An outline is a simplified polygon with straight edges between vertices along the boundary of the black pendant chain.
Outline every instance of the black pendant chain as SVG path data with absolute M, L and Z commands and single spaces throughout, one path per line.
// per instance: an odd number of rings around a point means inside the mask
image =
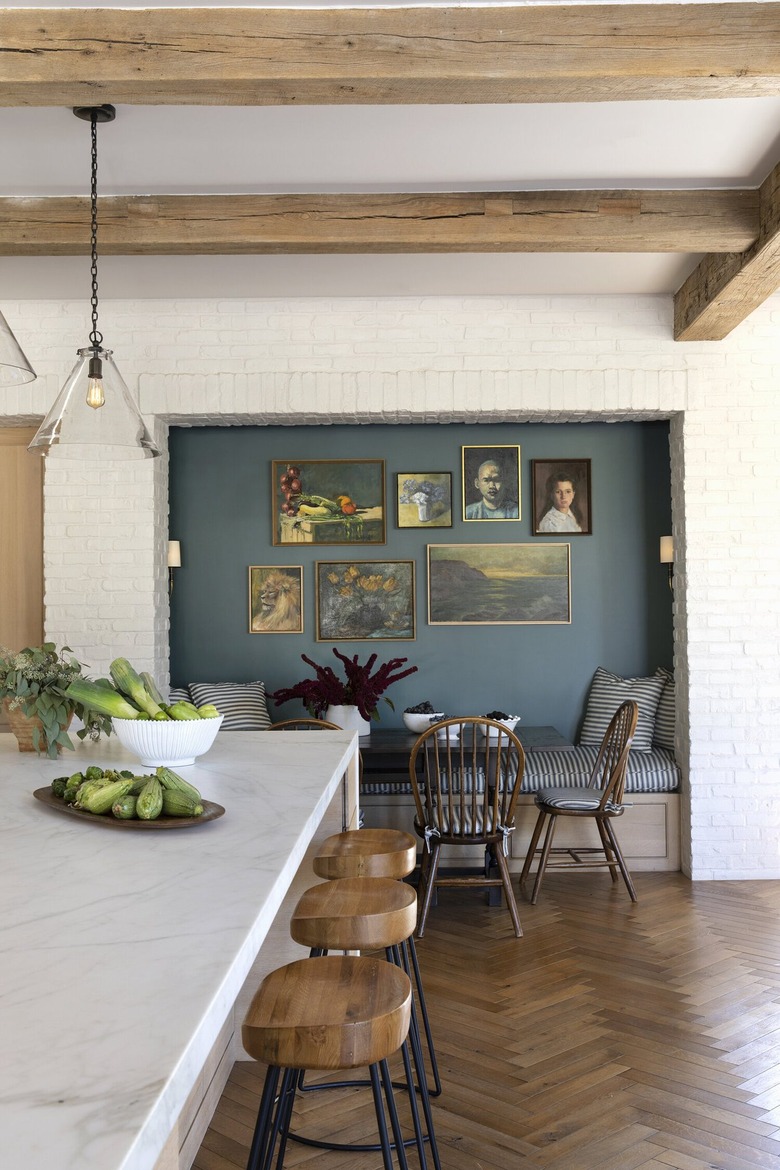
M 102 345 L 103 336 L 98 329 L 98 266 L 97 241 L 97 110 L 92 110 L 91 115 L 91 220 L 91 308 L 92 330 L 89 336 L 90 343 L 96 355 Z

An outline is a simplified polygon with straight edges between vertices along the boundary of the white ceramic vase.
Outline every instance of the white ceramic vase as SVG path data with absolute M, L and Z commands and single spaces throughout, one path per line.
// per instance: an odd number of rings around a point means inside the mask
M 324 716 L 327 721 L 333 723 L 346 730 L 357 731 L 359 735 L 368 735 L 371 730 L 371 724 L 369 720 L 363 718 L 356 706 L 344 705 L 334 705 L 327 708 Z

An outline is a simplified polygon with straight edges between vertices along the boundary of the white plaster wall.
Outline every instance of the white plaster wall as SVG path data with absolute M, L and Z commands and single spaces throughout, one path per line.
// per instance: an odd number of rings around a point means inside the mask
M 132 301 L 102 303 L 101 327 L 161 444 L 168 424 L 460 421 L 672 419 L 673 511 L 678 553 L 675 598 L 676 669 L 680 687 L 679 752 L 685 770 L 683 864 L 694 879 L 780 877 L 780 601 L 780 510 L 777 505 L 776 468 L 780 445 L 780 300 L 774 298 L 724 342 L 680 345 L 671 341 L 671 305 L 665 298 L 536 297 L 254 301 Z M 168 658 L 165 546 L 167 539 L 167 459 L 119 465 L 49 463 L 45 493 L 46 635 L 72 646 L 98 673 L 119 650 L 165 678 Z M 88 332 L 87 305 L 20 301 L 2 307 L 39 374 L 37 383 L 4 393 L 0 422 L 26 424 L 46 413 Z

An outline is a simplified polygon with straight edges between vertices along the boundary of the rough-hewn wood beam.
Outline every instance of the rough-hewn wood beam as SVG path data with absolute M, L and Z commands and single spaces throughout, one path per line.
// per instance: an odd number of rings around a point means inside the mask
M 777 95 L 780 81 L 780 3 L 736 2 L 723 4 L 535 5 L 517 7 L 340 9 L 169 8 L 165 9 L 0 9 L 0 101 L 1 105 L 156 104 L 491 103 L 676 99 Z
M 422 194 L 212 196 L 142 196 L 99 199 L 99 237 L 101 254 L 377 253 L 553 251 L 558 252 L 699 252 L 747 248 L 758 231 L 757 192 L 746 190 L 679 191 L 579 191 Z M 89 208 L 85 198 L 0 199 L 0 255 L 69 255 L 89 251 Z
M 679 341 L 722 340 L 780 287 L 780 163 L 764 181 L 759 192 L 760 229 L 758 238 L 752 246 L 743 252 L 706 256 L 680 288 L 674 298 L 674 336 Z

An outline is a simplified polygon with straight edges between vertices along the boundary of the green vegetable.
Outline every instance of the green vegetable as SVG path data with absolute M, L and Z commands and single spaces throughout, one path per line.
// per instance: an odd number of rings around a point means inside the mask
M 146 712 L 153 718 L 164 715 L 160 706 L 152 697 L 146 689 L 142 680 L 126 658 L 117 658 L 110 664 L 110 674 L 116 687 L 135 703 L 137 707 Z
M 164 707 L 164 700 L 156 685 L 154 678 L 149 672 L 140 672 L 140 678 L 148 693 L 152 698 L 160 707 Z
M 164 789 L 162 793 L 162 810 L 165 815 L 180 817 L 196 817 L 202 815 L 204 809 L 202 804 L 193 800 L 181 791 Z
M 198 709 L 191 703 L 181 700 L 168 707 L 168 713 L 171 719 L 182 721 L 187 720 L 199 719 L 200 715 Z
M 93 788 L 80 803 L 80 807 L 96 815 L 102 815 L 109 812 L 112 808 L 114 803 L 127 794 L 131 785 L 132 781 L 124 779 L 102 786 Z
M 102 778 L 104 774 L 104 769 L 95 765 L 87 767 L 85 774 L 85 778 L 89 780 Z
M 132 819 L 136 817 L 136 813 L 137 797 L 129 792 L 114 802 L 111 809 L 113 816 L 118 819 Z
M 84 774 L 80 771 L 72 774 L 67 778 L 66 787 L 69 790 L 76 790 L 83 782 L 85 778 Z
M 62 798 L 66 788 L 68 777 L 57 777 L 52 782 L 51 787 L 53 795 Z
M 173 791 L 179 791 L 197 804 L 202 800 L 201 795 L 197 788 L 167 767 L 161 766 L 156 769 L 156 774 L 164 790 Z
M 128 719 L 136 719 L 139 715 L 138 709 L 130 704 L 116 689 L 81 679 L 74 679 L 65 693 L 67 697 L 93 711 L 112 717 Z
M 162 787 L 156 776 L 151 776 L 146 783 L 137 799 L 136 808 L 136 813 L 139 818 L 145 820 L 153 820 L 159 816 L 163 806 Z
M 200 718 L 214 718 L 219 717 L 220 713 L 214 704 L 206 704 L 198 708 L 198 713 Z

